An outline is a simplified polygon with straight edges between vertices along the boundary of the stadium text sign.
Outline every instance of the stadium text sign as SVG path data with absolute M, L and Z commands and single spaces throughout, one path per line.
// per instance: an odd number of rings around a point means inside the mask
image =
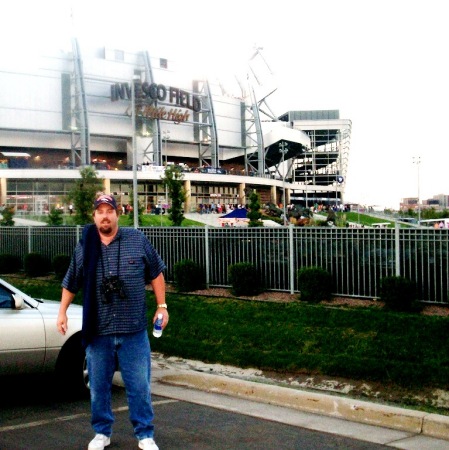
M 136 104 L 136 115 L 151 119 L 171 120 L 175 122 L 187 122 L 190 116 L 189 112 L 179 109 L 184 108 L 197 112 L 201 111 L 201 97 L 176 87 L 168 87 L 162 84 L 134 81 L 134 89 Z M 111 101 L 126 100 L 132 100 L 132 86 L 128 83 L 116 83 L 111 85 Z M 157 103 L 162 102 L 175 106 L 175 108 L 168 108 Z

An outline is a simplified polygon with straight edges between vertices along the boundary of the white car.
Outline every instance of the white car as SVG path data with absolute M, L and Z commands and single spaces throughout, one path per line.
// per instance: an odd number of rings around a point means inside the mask
M 72 304 L 68 311 L 68 332 L 63 336 L 57 330 L 56 323 L 60 302 L 33 298 L 6 282 L 0 278 L 0 376 L 49 373 L 55 372 L 65 389 L 78 393 L 86 393 L 88 389 L 88 376 L 85 358 L 85 352 L 81 342 L 82 306 Z

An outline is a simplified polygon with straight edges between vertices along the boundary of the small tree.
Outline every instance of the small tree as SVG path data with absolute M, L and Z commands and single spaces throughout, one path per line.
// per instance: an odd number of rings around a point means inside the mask
M 97 173 L 94 168 L 89 166 L 80 170 L 81 179 L 77 180 L 73 189 L 70 190 L 67 197 L 69 201 L 73 201 L 75 208 L 75 213 L 74 220 L 75 224 L 80 225 L 88 224 L 93 222 L 92 212 L 95 199 L 98 192 L 103 190 L 103 186 L 101 180 L 98 178 Z
M 260 201 L 260 196 L 254 189 L 249 198 L 250 201 L 249 206 L 249 211 L 247 216 L 250 220 L 248 225 L 251 227 L 259 227 L 263 226 L 263 222 L 261 220 L 262 214 L 260 211 L 261 206 Z
M 47 219 L 47 224 L 50 226 L 59 226 L 63 224 L 62 210 L 58 209 L 57 209 L 53 207 L 50 212 Z
M 5 206 L 2 212 L 2 217 L 0 220 L 0 226 L 14 226 L 14 219 L 13 219 L 15 212 L 14 207 L 10 206 Z
M 166 167 L 164 176 L 161 179 L 168 190 L 168 193 L 171 200 L 171 206 L 168 210 L 169 214 L 169 218 L 172 222 L 174 226 L 181 226 L 183 219 L 184 221 L 183 208 L 183 204 L 186 198 L 186 193 L 183 187 L 183 175 L 181 167 L 175 165 Z

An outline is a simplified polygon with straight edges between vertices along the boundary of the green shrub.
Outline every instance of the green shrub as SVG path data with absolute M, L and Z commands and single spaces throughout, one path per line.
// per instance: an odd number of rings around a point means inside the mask
M 178 292 L 189 292 L 198 290 L 204 288 L 204 275 L 200 267 L 197 263 L 192 260 L 188 259 L 183 259 L 174 264 L 173 270 L 174 272 L 174 281 L 175 287 Z
M 385 308 L 393 311 L 410 312 L 416 311 L 420 309 L 417 299 L 417 291 L 416 284 L 407 278 L 399 276 L 390 276 L 381 279 L 379 292 L 381 301 L 385 302 Z
M 22 263 L 20 257 L 10 254 L 0 254 L 0 273 L 3 274 L 11 273 L 15 273 L 21 270 L 22 266 Z
M 53 258 L 52 263 L 52 267 L 54 272 L 57 279 L 62 280 L 64 277 L 69 267 L 71 261 L 71 257 L 67 255 L 63 254 L 58 254 Z
M 228 274 L 229 282 L 231 285 L 231 291 L 234 295 L 241 296 L 239 295 L 250 296 L 260 294 L 263 290 L 262 281 L 256 268 L 253 264 L 245 262 L 233 264 L 228 267 Z
M 59 226 L 63 225 L 63 212 L 61 209 L 57 209 L 53 207 L 50 211 L 47 218 L 47 224 L 50 226 Z
M 307 302 L 316 303 L 321 301 L 330 299 L 332 295 L 333 285 L 331 274 L 323 268 L 312 266 L 310 267 L 304 267 L 298 270 L 297 275 L 298 287 L 300 291 L 300 299 Z
M 50 272 L 51 266 L 50 260 L 41 254 L 37 253 L 27 253 L 24 258 L 24 271 L 27 276 L 34 277 L 46 275 Z
M 5 206 L 2 212 L 0 220 L 0 226 L 14 226 L 15 224 L 14 220 L 15 210 L 13 206 Z

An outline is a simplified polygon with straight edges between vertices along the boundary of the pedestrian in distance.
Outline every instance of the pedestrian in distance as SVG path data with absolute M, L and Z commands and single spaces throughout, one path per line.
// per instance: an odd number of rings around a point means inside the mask
M 82 337 L 86 351 L 91 400 L 91 423 L 96 437 L 88 444 L 88 450 L 101 450 L 110 445 L 114 418 L 111 405 L 112 379 L 118 362 L 127 394 L 130 418 L 140 450 L 158 450 L 154 437 L 153 412 L 150 387 L 151 369 L 151 353 L 147 327 L 146 285 L 152 286 L 156 302 L 156 309 L 153 319 L 154 324 L 159 313 L 163 315 L 162 330 L 166 327 L 169 317 L 165 300 L 165 282 L 163 272 L 166 267 L 159 255 L 142 232 L 133 228 L 119 228 L 117 203 L 111 195 L 99 194 L 94 203 L 94 224 L 84 226 L 81 241 L 77 244 L 68 270 L 62 283 L 61 303 L 56 325 L 60 333 L 65 334 L 68 328 L 67 311 L 77 292 L 82 288 L 83 298 L 83 314 Z

